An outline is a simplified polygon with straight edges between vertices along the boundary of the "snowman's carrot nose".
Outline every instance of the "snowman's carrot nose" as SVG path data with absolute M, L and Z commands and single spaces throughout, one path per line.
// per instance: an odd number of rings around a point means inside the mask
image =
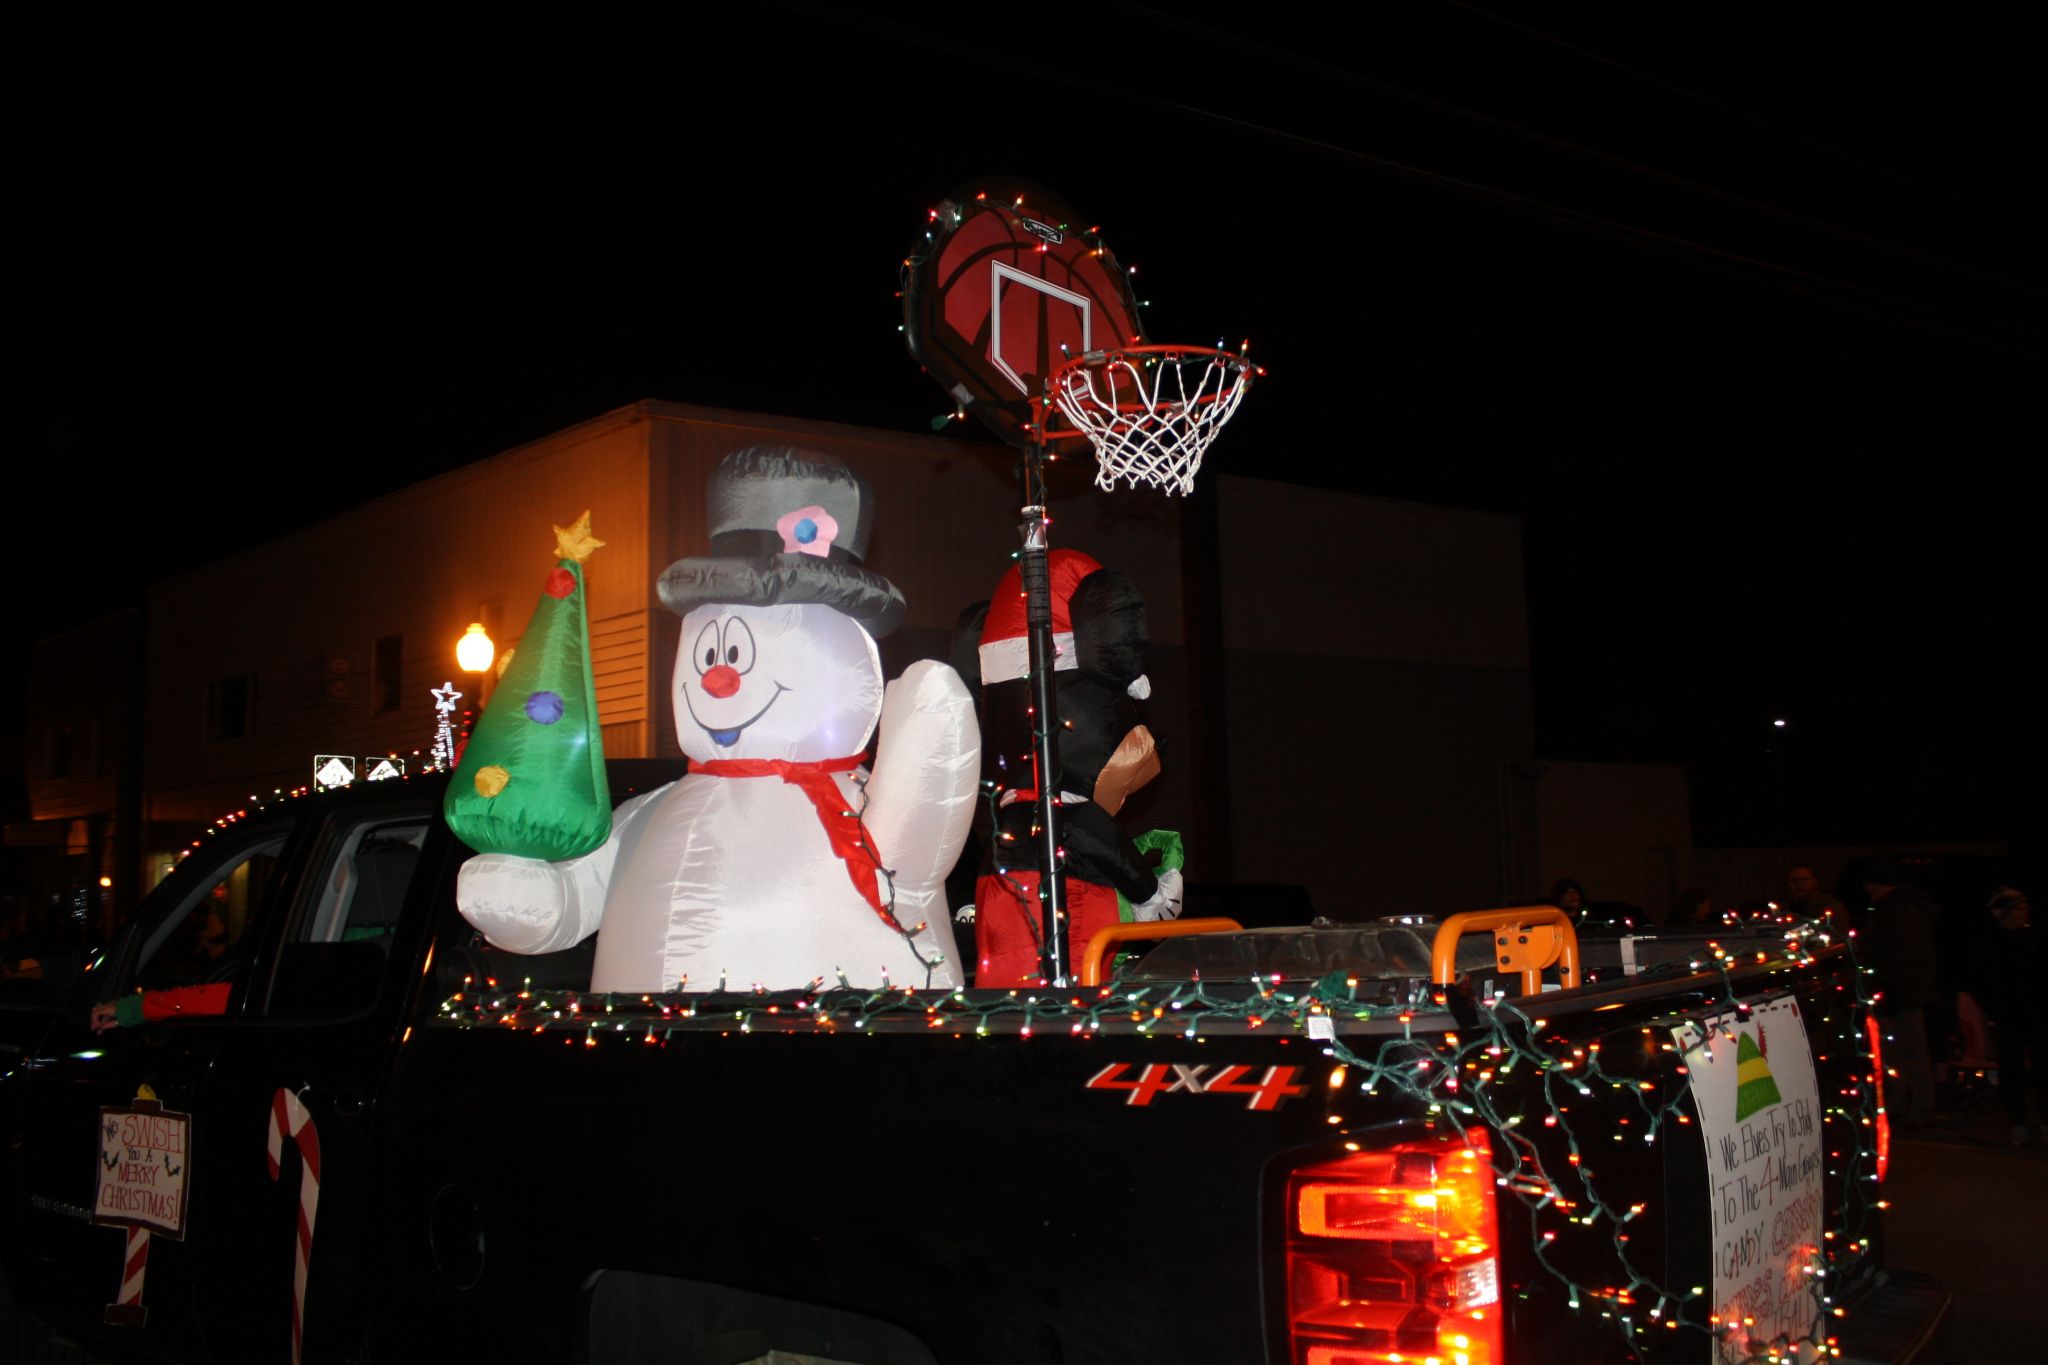
M 734 668 L 724 665 L 717 665 L 706 671 L 702 676 L 702 683 L 705 691 L 714 698 L 725 698 L 734 694 L 741 686 L 741 676 Z

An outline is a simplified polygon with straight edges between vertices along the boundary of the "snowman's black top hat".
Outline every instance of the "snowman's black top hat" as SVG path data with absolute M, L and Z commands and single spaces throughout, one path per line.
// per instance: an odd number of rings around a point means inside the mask
M 861 565 L 870 534 L 873 497 L 867 482 L 834 457 L 790 447 L 757 446 L 732 452 L 723 459 L 707 485 L 711 555 L 681 559 L 664 571 L 657 588 L 664 603 L 679 616 L 705 604 L 735 605 L 828 604 L 853 619 L 878 638 L 898 626 L 906 608 L 901 592 L 885 578 Z

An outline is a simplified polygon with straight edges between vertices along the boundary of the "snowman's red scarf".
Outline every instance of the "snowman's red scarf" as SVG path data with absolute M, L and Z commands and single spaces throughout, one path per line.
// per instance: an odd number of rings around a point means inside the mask
M 715 777 L 738 778 L 774 776 L 802 791 L 811 800 L 834 854 L 841 859 L 857 892 L 893 930 L 903 932 L 899 923 L 882 901 L 877 875 L 880 860 L 869 835 L 857 814 L 847 809 L 847 800 L 830 774 L 856 769 L 862 761 L 861 754 L 844 758 L 809 762 L 758 759 L 690 760 L 689 771 Z

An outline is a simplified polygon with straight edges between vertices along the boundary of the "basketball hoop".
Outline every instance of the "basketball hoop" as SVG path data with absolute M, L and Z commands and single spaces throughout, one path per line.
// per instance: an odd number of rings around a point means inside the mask
M 1098 488 L 1113 491 L 1118 478 L 1188 495 L 1204 453 L 1261 370 L 1240 354 L 1202 347 L 1153 345 L 1147 340 L 1127 273 L 1084 217 L 1039 188 L 1015 184 L 970 186 L 933 209 L 903 267 L 903 329 L 911 354 L 947 392 L 955 415 L 971 413 L 1016 449 L 1021 549 L 1016 553 L 1025 597 L 1034 772 L 1057 774 L 1058 700 L 1052 685 L 1057 652 L 1050 585 L 1047 465 L 1056 458 L 1054 444 L 1085 435 L 1096 449 Z M 1047 983 L 1064 988 L 1072 974 L 1058 783 L 1038 780 L 1033 840 L 1040 852 L 1040 969 Z
M 1233 414 L 1257 371 L 1243 354 L 1207 347 L 1143 345 L 1090 351 L 1063 364 L 1050 379 L 1053 400 L 1061 414 L 1092 442 L 1097 454 L 1097 487 L 1112 491 L 1118 478 L 1151 485 L 1169 493 L 1189 494 L 1206 448 Z

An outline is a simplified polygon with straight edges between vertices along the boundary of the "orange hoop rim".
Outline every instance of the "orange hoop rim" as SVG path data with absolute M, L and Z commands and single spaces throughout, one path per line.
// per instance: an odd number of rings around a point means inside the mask
M 1053 372 L 1050 383 L 1056 389 L 1068 373 L 1082 369 L 1098 368 L 1135 357 L 1184 362 L 1191 360 L 1221 361 L 1247 379 L 1264 374 L 1263 368 L 1253 364 L 1244 352 L 1209 346 L 1176 344 L 1146 344 L 1110 347 L 1084 352 L 1065 361 Z
M 1196 411 L 1226 400 L 1235 401 L 1265 369 L 1252 363 L 1244 352 L 1199 345 L 1150 343 L 1099 348 L 1070 358 L 1056 368 L 1048 381 L 1048 396 L 1039 405 L 1043 413 L 1041 423 L 1049 439 L 1062 440 L 1089 434 L 1062 410 L 1056 396 L 1063 391 L 1072 392 L 1072 381 L 1081 371 L 1101 371 L 1119 363 L 1140 367 L 1153 360 L 1174 364 L 1221 364 L 1228 372 L 1228 379 L 1214 390 L 1197 394 L 1187 406 Z M 1100 411 L 1127 414 L 1156 412 L 1156 405 L 1131 401 L 1107 405 L 1091 393 L 1093 403 Z M 1055 414 L 1065 423 L 1055 427 L 1047 418 Z

